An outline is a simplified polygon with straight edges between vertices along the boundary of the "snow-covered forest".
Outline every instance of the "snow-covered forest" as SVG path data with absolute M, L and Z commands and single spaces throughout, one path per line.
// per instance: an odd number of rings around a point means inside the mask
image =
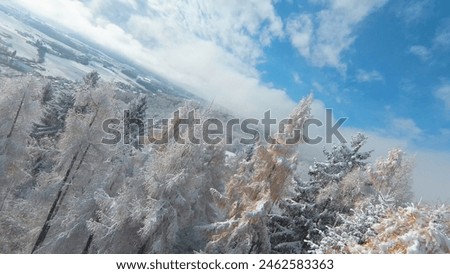
M 121 85 L 103 80 L 95 71 L 77 81 L 31 76 L 2 77 L 0 83 L 0 253 L 450 253 L 450 206 L 414 203 L 411 190 L 413 162 L 404 151 L 394 148 L 382 159 L 371 160 L 371 152 L 363 147 L 367 139 L 363 134 L 355 135 L 348 144 L 337 144 L 324 152 L 324 161 L 315 161 L 307 171 L 298 167 L 302 159 L 302 145 L 285 145 L 283 140 L 302 128 L 303 121 L 311 117 L 311 97 L 304 98 L 292 112 L 291 117 L 294 123 L 275 136 L 276 144 L 257 143 L 253 145 L 231 144 L 179 144 L 172 139 L 166 144 L 158 145 L 151 142 L 141 142 L 137 132 L 131 135 L 131 142 L 106 145 L 101 141 L 105 136 L 102 121 L 115 118 L 121 121 L 117 128 L 123 127 L 123 110 L 130 110 L 130 118 L 157 120 L 178 109 L 183 117 L 193 108 L 203 116 L 224 119 L 224 114 L 198 102 L 126 91 Z M 173 136 L 177 129 L 175 123 L 159 127 L 162 135 Z M 177 133 L 185 137 L 186 130 Z

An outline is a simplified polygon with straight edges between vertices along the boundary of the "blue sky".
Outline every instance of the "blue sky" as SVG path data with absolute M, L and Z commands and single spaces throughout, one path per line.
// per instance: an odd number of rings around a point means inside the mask
M 336 118 L 349 117 L 343 129 L 348 136 L 362 131 L 370 137 L 366 148 L 375 150 L 374 158 L 385 155 L 393 147 L 405 148 L 417 160 L 414 175 L 416 196 L 431 199 L 450 200 L 450 71 L 450 1 L 442 0 L 246 0 L 183 0 L 177 1 L 155 0 L 84 0 L 80 1 L 62 0 L 4 0 L 10 4 L 26 9 L 32 14 L 69 33 L 76 33 L 104 48 L 115 52 L 180 86 L 239 115 L 262 119 L 264 111 L 271 109 L 274 117 L 285 118 L 301 98 L 312 92 L 316 98 L 311 112 L 322 119 L 326 108 L 332 108 Z
M 450 96 L 448 90 L 439 97 L 438 90 L 447 87 L 450 81 L 450 1 L 396 1 L 386 4 L 369 15 L 356 25 L 353 33 L 354 41 L 349 48 L 341 53 L 341 62 L 345 65 L 345 69 L 336 68 L 331 65 L 317 66 L 303 57 L 288 39 L 280 39 L 265 50 L 267 60 L 257 66 L 262 73 L 262 79 L 278 88 L 285 89 L 291 98 L 298 100 L 309 90 L 328 107 L 334 109 L 335 115 L 348 117 L 347 125 L 359 128 L 384 132 L 391 135 L 411 138 L 414 144 L 421 147 L 450 150 L 450 124 L 448 102 Z M 281 1 L 275 5 L 277 12 L 286 19 L 301 12 L 308 14 L 322 5 L 312 3 L 303 6 L 285 1 Z M 446 39 L 438 40 L 440 35 Z

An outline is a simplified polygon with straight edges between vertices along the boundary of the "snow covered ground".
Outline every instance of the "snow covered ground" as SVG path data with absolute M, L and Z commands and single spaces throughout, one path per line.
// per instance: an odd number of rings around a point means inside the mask
M 44 23 L 32 18 L 27 14 L 23 14 L 19 11 L 6 7 L 0 5 L 0 16 L 1 20 L 0 27 L 0 37 L 7 47 L 9 52 L 16 52 L 14 57 L 6 56 L 4 58 L 22 66 L 27 69 L 31 70 L 36 74 L 44 76 L 62 77 L 72 81 L 77 81 L 81 80 L 83 76 L 92 71 L 97 71 L 101 78 L 106 81 L 117 82 L 134 86 L 138 89 L 145 90 L 154 93 L 162 92 L 186 97 L 186 91 L 177 90 L 171 85 L 155 78 L 147 72 L 143 72 L 133 67 L 133 64 L 125 64 L 118 61 L 72 37 L 66 34 L 60 33 Z M 47 49 L 42 63 L 39 63 L 38 48 L 35 44 L 39 42 Z M 131 77 L 123 73 L 123 71 L 132 71 L 135 77 Z M 146 79 L 147 84 L 143 85 L 137 79 Z M 10 70 L 4 64 L 0 64 L 5 72 Z M 35 25 L 41 26 L 40 29 L 48 30 L 47 32 L 39 30 Z

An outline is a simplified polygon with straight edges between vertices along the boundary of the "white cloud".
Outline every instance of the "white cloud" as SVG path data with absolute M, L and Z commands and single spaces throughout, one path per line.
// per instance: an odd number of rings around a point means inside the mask
M 422 130 L 417 126 L 414 120 L 407 118 L 394 118 L 391 123 L 391 129 L 393 134 L 391 135 L 405 137 L 408 139 L 415 139 L 419 138 L 422 134 Z
M 431 53 L 426 47 L 419 45 L 414 45 L 410 47 L 409 52 L 410 53 L 416 56 L 421 60 L 425 62 L 426 61 L 430 59 L 432 54 Z
M 446 202 L 450 202 L 450 169 L 448 168 L 450 165 L 450 157 L 449 153 L 429 150 L 420 150 L 415 152 L 415 167 L 413 171 L 414 186 L 415 195 L 417 200 L 422 199 L 429 202 L 435 201 Z
M 421 0 L 415 1 L 407 0 L 405 1 L 397 1 L 395 8 L 395 12 L 396 16 L 403 20 L 406 24 L 414 23 L 418 22 L 428 16 L 432 11 L 434 5 L 433 0 Z
M 436 130 L 434 134 L 430 134 L 426 136 L 426 140 L 428 144 L 432 144 L 433 147 L 443 148 L 447 148 L 450 147 L 450 127 L 446 127 L 448 128 L 440 128 Z
M 314 29 L 313 28 L 312 15 L 301 14 L 289 19 L 286 24 L 286 31 L 290 38 L 292 45 L 298 50 L 300 54 L 306 58 L 311 58 L 311 49 Z
M 436 90 L 434 94 L 436 98 L 437 98 L 443 101 L 444 104 L 447 111 L 450 111 L 450 84 L 444 84 Z
M 387 0 L 331 0 L 327 1 L 318 1 L 327 7 L 313 14 L 304 13 L 293 16 L 289 19 L 286 25 L 286 30 L 292 44 L 304 58 L 308 60 L 314 65 L 320 67 L 333 67 L 345 72 L 346 66 L 341 60 L 342 53 L 348 49 L 354 41 L 356 37 L 354 33 L 356 26 L 360 23 L 371 13 L 385 4 Z
M 368 71 L 363 70 L 359 69 L 357 72 L 356 76 L 356 80 L 359 82 L 365 82 L 382 81 L 384 80 L 383 76 L 377 71 L 376 70 Z
M 294 72 L 293 71 L 292 76 L 294 83 L 299 84 L 303 83 L 302 82 L 301 78 L 299 74 L 300 73 Z
M 314 90 L 315 91 L 316 91 L 320 93 L 326 93 L 325 89 L 324 88 L 319 82 L 315 81 L 312 82 L 312 86 Z
M 433 40 L 433 46 L 438 49 L 449 50 L 450 48 L 450 19 L 446 19 L 441 25 L 438 29 L 435 36 Z
M 127 30 L 131 32 L 135 38 L 144 43 L 149 42 L 156 42 L 162 46 L 172 45 L 181 43 L 183 44 L 193 40 L 202 40 L 212 42 L 247 63 L 253 64 L 262 57 L 262 47 L 269 44 L 273 38 L 282 36 L 282 21 L 275 13 L 274 7 L 270 1 L 247 1 L 243 2 L 235 0 L 231 1 L 179 1 L 175 2 L 154 0 L 148 4 L 144 14 L 131 16 L 127 24 Z

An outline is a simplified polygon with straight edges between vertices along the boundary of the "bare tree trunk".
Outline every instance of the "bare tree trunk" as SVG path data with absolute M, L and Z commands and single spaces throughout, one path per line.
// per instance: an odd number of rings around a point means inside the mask
M 91 236 L 89 236 L 86 244 L 82 252 L 82 254 L 87 254 L 89 253 L 89 249 L 91 245 L 93 240 L 93 236 L 95 235 L 91 234 L 89 235 Z
M 78 151 L 72 159 L 68 169 L 61 183 L 61 185 L 58 192 L 56 197 L 48 214 L 46 220 L 34 245 L 31 253 L 34 253 L 40 246 L 45 239 L 46 236 L 50 228 L 50 222 L 54 217 L 59 208 L 58 204 L 60 203 L 61 197 L 63 193 L 63 189 L 66 185 L 67 180 L 72 169 L 76 159 L 78 155 Z
M 8 132 L 7 138 L 9 138 L 11 137 L 13 132 L 18 118 L 26 95 L 26 93 L 25 91 L 22 97 L 20 102 L 19 107 L 15 115 L 15 118 L 14 118 L 12 126 L 9 133 Z
M 14 118 L 13 121 L 13 123 L 9 132 L 6 137 L 6 140 L 4 148 L 4 152 L 6 152 L 9 141 L 8 139 L 11 138 L 20 113 L 22 108 L 23 104 L 26 94 L 26 92 L 24 92 Z M 5 196 L 2 201 L 0 208 L 0 211 L 2 211 L 5 203 L 12 189 L 12 187 L 9 187 L 6 192 Z

